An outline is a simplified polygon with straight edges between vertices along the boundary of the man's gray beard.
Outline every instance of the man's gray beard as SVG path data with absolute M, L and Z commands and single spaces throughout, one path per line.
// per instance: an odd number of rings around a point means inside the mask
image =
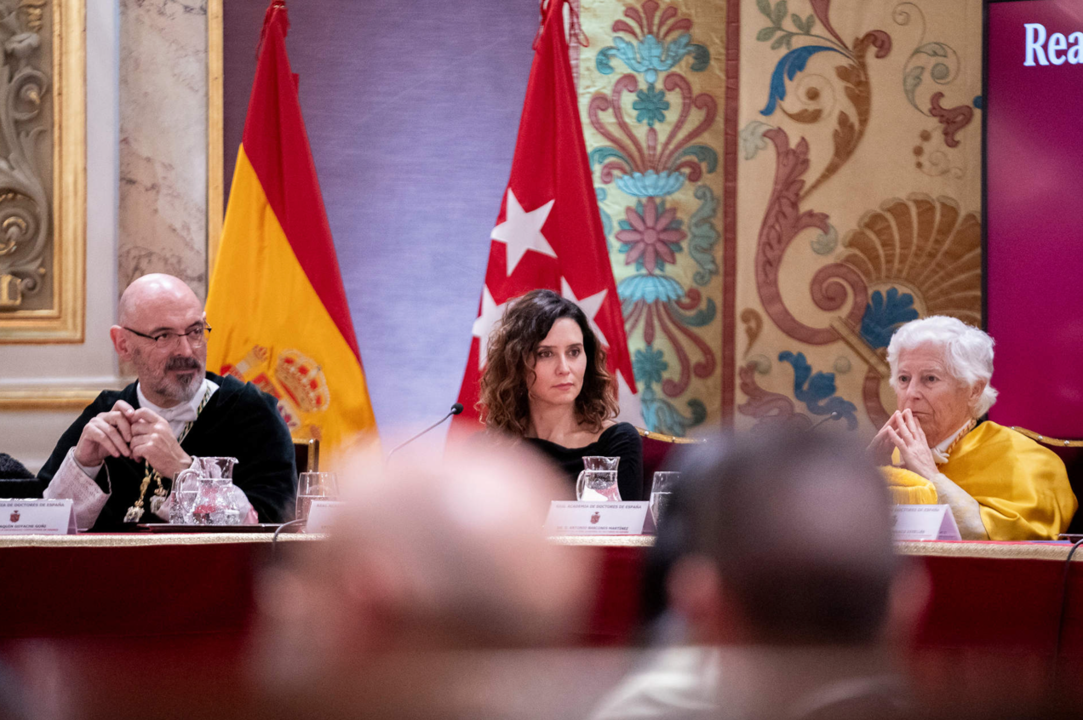
M 164 380 L 161 385 L 154 389 L 160 395 L 181 404 L 190 402 L 198 391 L 201 386 L 206 374 L 205 370 L 201 371 L 193 371 L 193 376 L 191 382 L 186 386 L 178 380 L 174 385 Z

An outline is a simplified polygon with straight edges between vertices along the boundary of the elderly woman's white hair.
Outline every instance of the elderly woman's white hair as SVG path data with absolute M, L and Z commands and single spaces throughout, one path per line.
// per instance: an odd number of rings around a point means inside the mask
M 984 390 L 970 409 L 975 420 L 985 414 L 995 402 L 998 392 L 989 384 L 993 373 L 994 341 L 988 334 L 955 318 L 946 316 L 931 316 L 926 318 L 912 321 L 899 328 L 892 337 L 888 347 L 888 361 L 891 371 L 890 385 L 895 389 L 898 357 L 903 350 L 911 350 L 927 343 L 943 347 L 947 370 L 956 381 L 971 389 L 978 383 L 984 383 Z

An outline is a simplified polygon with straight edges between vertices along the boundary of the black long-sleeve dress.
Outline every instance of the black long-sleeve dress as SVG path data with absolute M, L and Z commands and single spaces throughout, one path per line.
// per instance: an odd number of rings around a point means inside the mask
M 583 458 L 590 456 L 619 457 L 618 472 L 618 485 L 622 501 L 637 501 L 643 499 L 643 454 L 641 437 L 635 427 L 629 423 L 618 423 L 603 431 L 597 441 L 580 448 L 568 448 L 549 441 L 536 438 L 525 438 L 529 443 L 557 464 L 569 479 L 573 498 L 576 481 L 580 472 L 584 470 Z

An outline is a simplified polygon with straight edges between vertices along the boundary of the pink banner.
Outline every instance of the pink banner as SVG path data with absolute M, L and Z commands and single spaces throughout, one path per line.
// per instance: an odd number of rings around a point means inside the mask
M 1079 0 L 1030 0 L 1014 2 L 995 2 L 988 4 L 987 106 L 987 329 L 997 342 L 993 383 L 1001 395 L 990 416 L 1003 425 L 1017 425 L 1057 437 L 1083 437 L 1083 319 L 1081 297 L 1083 258 L 1080 247 L 1083 222 L 1083 123 L 1080 116 L 1080 99 L 1083 95 L 1083 3 Z

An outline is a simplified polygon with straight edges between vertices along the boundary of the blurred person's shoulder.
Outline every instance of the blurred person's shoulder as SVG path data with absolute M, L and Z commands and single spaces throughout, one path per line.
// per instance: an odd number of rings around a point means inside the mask
M 721 652 L 718 648 L 702 646 L 682 646 L 662 649 L 647 656 L 642 666 L 622 680 L 603 700 L 590 716 L 591 720 L 626 720 L 634 718 L 677 718 L 715 716 L 720 708 L 719 698 L 722 681 L 722 663 Z

